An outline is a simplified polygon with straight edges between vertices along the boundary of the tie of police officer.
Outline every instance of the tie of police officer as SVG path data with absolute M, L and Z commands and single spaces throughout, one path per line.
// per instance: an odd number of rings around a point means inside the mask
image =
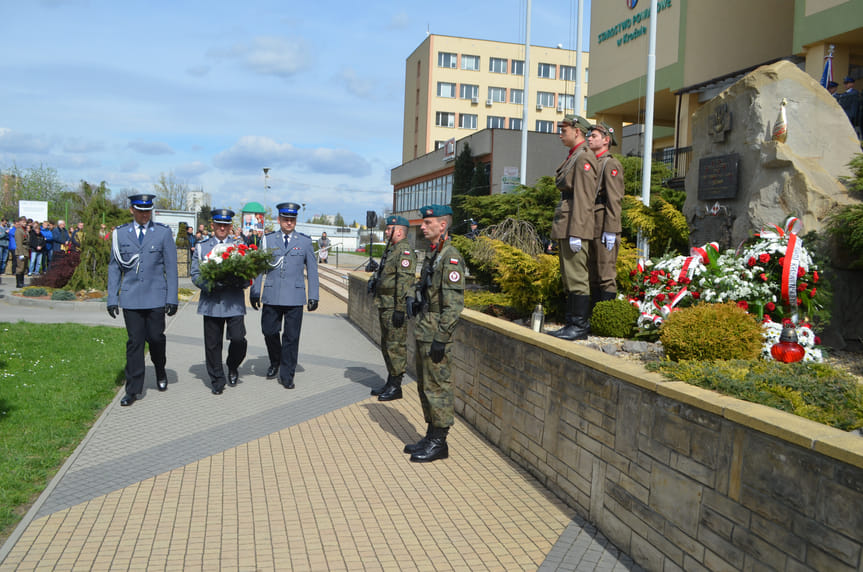
M 284 238 L 284 247 L 286 248 L 288 247 L 289 239 L 289 235 L 285 235 Z
M 144 233 L 144 225 L 139 225 L 138 240 L 140 245 L 143 241 Z

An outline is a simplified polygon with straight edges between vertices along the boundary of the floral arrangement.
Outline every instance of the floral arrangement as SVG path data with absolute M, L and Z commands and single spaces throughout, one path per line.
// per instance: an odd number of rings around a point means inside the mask
M 817 339 L 812 332 L 809 322 L 817 309 L 823 306 L 825 293 L 818 289 L 819 272 L 798 236 L 800 225 L 797 219 L 791 218 L 783 229 L 777 226 L 763 231 L 737 252 L 731 250 L 720 253 L 716 242 L 691 250 L 690 256 L 667 256 L 654 261 L 639 262 L 638 267 L 630 273 L 633 285 L 628 300 L 641 311 L 637 324 L 641 331 L 657 330 L 669 313 L 676 309 L 699 303 L 718 303 L 733 301 L 765 323 L 767 338 L 777 327 L 776 340 L 783 321 L 804 322 L 798 329 L 798 339 L 807 351 L 807 359 L 820 361 L 820 350 L 813 351 Z
M 252 280 L 270 267 L 272 256 L 269 252 L 258 249 L 256 245 L 234 244 L 218 244 L 206 255 L 200 266 L 201 275 L 210 290 L 221 285 L 244 288 L 249 286 Z

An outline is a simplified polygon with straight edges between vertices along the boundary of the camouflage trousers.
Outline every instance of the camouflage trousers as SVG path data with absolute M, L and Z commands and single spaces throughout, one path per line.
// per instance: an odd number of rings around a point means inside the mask
M 406 346 L 407 331 L 406 320 L 404 325 L 399 328 L 394 327 L 392 323 L 392 317 L 394 312 L 394 308 L 378 308 L 381 334 L 381 340 L 380 344 L 381 350 L 387 369 L 389 375 L 394 376 L 400 376 L 404 374 L 406 370 L 407 353 Z
M 447 344 L 446 352 L 442 361 L 435 364 L 428 355 L 431 347 L 431 342 L 416 341 L 416 355 L 415 355 L 418 391 L 420 398 L 425 422 L 439 428 L 449 427 L 454 424 L 454 391 L 451 380 L 450 369 L 450 344 Z

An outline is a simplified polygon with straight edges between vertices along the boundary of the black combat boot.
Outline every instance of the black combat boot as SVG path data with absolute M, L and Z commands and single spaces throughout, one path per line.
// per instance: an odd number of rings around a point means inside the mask
M 569 328 L 573 325 L 574 315 L 574 294 L 570 293 L 567 296 L 565 311 L 564 327 L 547 333 L 550 335 L 556 337 L 566 334 Z
M 393 376 L 388 375 L 387 379 L 384 385 L 378 388 L 372 389 L 370 393 L 374 396 L 378 396 L 382 394 L 388 390 L 391 385 Z
M 601 291 L 599 295 L 600 295 L 600 301 L 606 301 L 615 300 L 617 297 L 617 292 Z
M 575 340 L 586 339 L 589 332 L 589 317 L 591 309 L 591 299 L 590 295 L 581 295 L 569 293 L 567 298 L 566 321 L 566 326 L 549 334 L 560 339 L 569 340 Z
M 382 392 L 378 396 L 378 401 L 389 401 L 403 398 L 402 397 L 402 391 L 401 387 L 402 379 L 402 375 L 397 376 L 389 376 L 387 385 L 385 385 Z
M 413 454 L 416 450 L 424 449 L 427 443 L 432 430 L 432 426 L 429 422 L 427 425 L 427 430 L 425 435 L 416 443 L 410 444 L 406 444 L 403 451 L 408 454 Z
M 449 427 L 442 428 L 432 427 L 426 446 L 422 449 L 414 451 L 410 458 L 410 462 L 431 462 L 440 459 L 444 459 L 448 458 L 448 446 L 446 442 Z

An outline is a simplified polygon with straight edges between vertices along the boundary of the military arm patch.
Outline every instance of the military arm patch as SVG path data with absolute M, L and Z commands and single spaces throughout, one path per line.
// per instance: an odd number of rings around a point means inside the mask
M 459 262 L 459 260 L 454 258 L 450 258 L 449 263 L 452 264 L 458 264 Z
M 612 169 L 611 171 L 611 175 L 612 177 L 616 177 L 618 173 L 618 170 L 616 169 Z
M 591 170 L 591 168 L 590 163 L 585 163 L 584 166 L 584 170 L 587 171 Z
M 448 278 L 450 282 L 455 283 L 459 282 L 461 277 L 461 273 L 456 270 L 452 270 L 448 275 Z

